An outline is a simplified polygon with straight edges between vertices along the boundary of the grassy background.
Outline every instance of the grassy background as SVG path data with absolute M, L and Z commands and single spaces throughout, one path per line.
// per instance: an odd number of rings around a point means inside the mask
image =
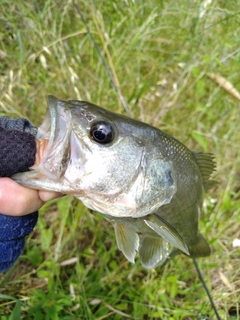
M 77 2 L 127 101 L 133 117 L 154 125 L 176 137 L 193 150 L 209 151 L 216 155 L 217 169 L 215 177 L 220 183 L 206 197 L 199 227 L 211 246 L 213 255 L 198 261 L 222 319 L 240 319 L 240 247 L 233 247 L 233 239 L 240 239 L 240 158 L 239 147 L 240 115 L 239 100 L 226 90 L 226 83 L 218 84 L 207 75 L 212 73 L 223 77 L 240 91 L 240 3 L 235 0 L 222 1 L 152 0 L 147 1 L 115 0 L 78 1 Z M 0 275 L 0 320 L 19 319 L 21 306 L 21 319 L 156 319 L 214 319 L 214 314 L 191 261 L 183 256 L 176 258 L 162 269 L 146 271 L 137 260 L 135 265 L 129 263 L 117 249 L 112 225 L 97 213 L 91 213 L 79 202 L 69 196 L 47 204 L 42 208 L 38 225 L 33 235 L 28 238 L 25 252 L 10 271 Z M 1 1 L 0 24 L 0 116 L 28 117 L 34 125 L 40 125 L 46 111 L 46 96 L 51 93 L 63 99 L 78 99 L 87 100 L 111 110 L 125 113 L 99 57 L 71 0 Z

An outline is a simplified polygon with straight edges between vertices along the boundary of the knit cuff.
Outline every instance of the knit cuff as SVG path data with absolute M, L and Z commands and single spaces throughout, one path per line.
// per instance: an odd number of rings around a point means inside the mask
M 15 130 L 7 130 L 0 127 L 0 177 L 9 177 L 16 173 L 27 171 L 29 170 L 29 167 L 33 166 L 35 161 L 36 149 L 36 143 L 35 138 L 32 134 Z

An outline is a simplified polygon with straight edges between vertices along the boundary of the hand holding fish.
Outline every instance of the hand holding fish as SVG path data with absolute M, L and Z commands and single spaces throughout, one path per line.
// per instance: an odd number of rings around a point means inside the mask
M 25 237 L 29 235 L 33 230 L 38 220 L 38 214 L 37 210 L 47 201 L 60 195 L 53 191 L 39 191 L 23 187 L 10 178 L 14 173 L 28 170 L 34 163 L 34 161 L 40 159 L 42 152 L 38 152 L 36 157 L 38 141 L 36 144 L 35 135 L 37 128 L 31 126 L 31 124 L 24 118 L 12 120 L 1 116 L 0 121 L 0 210 L 0 273 L 10 268 L 22 252 L 25 244 Z
M 61 196 L 61 194 L 53 191 L 47 191 L 30 189 L 22 186 L 11 179 L 7 177 L 0 177 L 0 212 L 5 215 L 18 216 L 26 215 L 33 212 L 38 210 L 44 203 L 57 197 Z M 36 139 L 37 148 L 35 164 L 39 163 L 42 156 L 47 143 L 47 139 L 43 141 Z
M 36 190 L 27 188 L 20 185 L 13 180 L 9 178 L 0 178 L 0 212 L 5 215 L 18 216 L 26 215 L 35 211 L 36 211 L 42 207 L 44 203 L 58 197 L 62 195 L 56 192 L 48 191 Z

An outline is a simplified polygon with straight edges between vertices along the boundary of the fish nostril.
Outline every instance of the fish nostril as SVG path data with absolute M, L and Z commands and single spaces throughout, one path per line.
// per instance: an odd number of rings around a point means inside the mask
M 81 110 L 80 113 L 80 115 L 88 120 L 89 122 L 95 119 L 95 115 L 94 117 L 90 112 L 88 112 L 85 110 Z
M 86 115 L 86 119 L 89 121 L 91 121 L 95 119 L 95 118 L 92 114 L 88 113 Z

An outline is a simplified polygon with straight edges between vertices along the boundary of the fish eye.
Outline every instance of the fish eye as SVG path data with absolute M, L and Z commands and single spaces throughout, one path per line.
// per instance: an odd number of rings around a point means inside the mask
M 114 131 L 110 123 L 103 121 L 93 124 L 90 130 L 90 135 L 93 140 L 97 142 L 102 144 L 106 144 L 112 142 L 114 138 Z

